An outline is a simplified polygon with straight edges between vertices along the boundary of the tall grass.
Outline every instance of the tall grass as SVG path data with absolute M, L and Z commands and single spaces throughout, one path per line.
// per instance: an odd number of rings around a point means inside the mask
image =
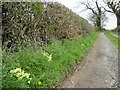
M 65 76 L 69 74 L 70 70 L 70 68 L 80 61 L 84 58 L 86 53 L 90 50 L 95 42 L 99 34 L 98 32 L 92 32 L 92 33 L 84 37 L 74 41 L 66 40 L 65 41 L 63 46 L 60 41 L 57 41 L 53 43 L 48 45 L 49 46 L 43 49 L 45 50 L 38 48 L 40 49 L 30 48 L 26 48 L 17 53 L 14 54 L 5 52 L 3 54 L 3 88 L 46 88 L 53 87 L 59 84 L 65 77 Z M 24 75 L 22 75 L 17 77 L 17 74 L 21 74 L 19 73 L 21 72 L 11 73 L 11 70 L 16 70 L 16 68 L 20 68 L 20 69 L 24 70 L 24 73 L 30 73 L 29 78 L 23 77 L 22 79 L 18 79 Z M 28 79 L 31 78 L 30 82 L 28 84 Z M 50 57 L 51 57 L 51 59 L 47 58 Z

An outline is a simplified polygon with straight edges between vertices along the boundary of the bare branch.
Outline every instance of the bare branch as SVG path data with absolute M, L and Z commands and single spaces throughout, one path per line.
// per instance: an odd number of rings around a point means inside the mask
M 109 10 L 108 10 L 104 7 L 102 5 L 102 7 L 106 13 L 107 12 L 113 13 L 113 11 Z
M 113 0 L 107 1 L 103 0 L 105 4 L 106 4 L 109 9 L 110 9 L 112 10 L 107 10 L 104 6 L 104 10 L 106 10 L 108 12 L 114 13 L 116 15 L 117 21 L 117 27 L 119 32 L 120 32 L 120 28 L 119 30 L 120 24 L 120 1 L 118 0 Z
M 97 14 L 97 12 L 93 9 L 95 8 L 92 8 L 88 2 L 87 4 L 82 2 L 80 3 L 84 5 L 85 5 L 87 9 L 91 10 L 96 16 Z

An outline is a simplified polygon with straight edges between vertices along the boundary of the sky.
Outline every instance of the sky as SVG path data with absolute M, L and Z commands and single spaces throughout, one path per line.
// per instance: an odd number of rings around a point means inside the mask
M 64 5 L 70 9 L 77 14 L 86 19 L 90 22 L 88 19 L 88 18 L 90 14 L 90 10 L 88 10 L 81 12 L 84 8 L 85 10 L 85 6 L 79 4 L 79 2 L 82 2 L 80 1 L 84 2 L 87 0 L 48 0 L 51 1 L 56 1 Z M 104 23 L 107 25 L 103 28 L 109 29 L 113 29 L 116 28 L 117 24 L 117 20 L 114 14 L 108 13 L 107 14 L 108 20 Z M 99 1 L 99 3 L 102 5 L 104 5 L 102 1 L 100 3 L 100 0 Z M 92 0 L 88 0 L 90 1 Z

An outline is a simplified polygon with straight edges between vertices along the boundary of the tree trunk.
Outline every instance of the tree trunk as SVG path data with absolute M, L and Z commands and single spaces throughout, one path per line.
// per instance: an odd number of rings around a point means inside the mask
M 100 31 L 101 29 L 101 16 L 98 16 L 96 20 L 96 24 L 95 27 L 96 25 L 99 29 Z
M 116 14 L 117 22 L 117 31 L 120 32 L 120 14 Z

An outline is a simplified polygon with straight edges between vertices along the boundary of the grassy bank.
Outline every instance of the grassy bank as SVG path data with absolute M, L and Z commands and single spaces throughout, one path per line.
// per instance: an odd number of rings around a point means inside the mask
M 111 32 L 115 34 L 116 34 L 120 36 L 120 32 Z
M 117 47 L 120 52 L 120 48 L 118 48 L 119 44 L 118 41 L 119 43 L 120 39 L 112 35 L 108 32 L 105 33 L 105 34 L 113 43 L 116 47 L 116 49 Z
M 92 33 L 84 37 L 74 41 L 66 40 L 65 39 L 64 45 L 61 45 L 61 42 L 58 41 L 51 44 L 44 48 L 44 50 L 42 49 L 26 48 L 17 53 L 14 54 L 10 53 L 3 53 L 3 87 L 6 88 L 44 88 L 53 87 L 57 85 L 67 75 L 68 75 L 70 71 L 70 67 L 74 66 L 75 64 L 83 59 L 85 55 L 92 47 L 96 40 L 99 34 L 98 32 L 92 32 Z

